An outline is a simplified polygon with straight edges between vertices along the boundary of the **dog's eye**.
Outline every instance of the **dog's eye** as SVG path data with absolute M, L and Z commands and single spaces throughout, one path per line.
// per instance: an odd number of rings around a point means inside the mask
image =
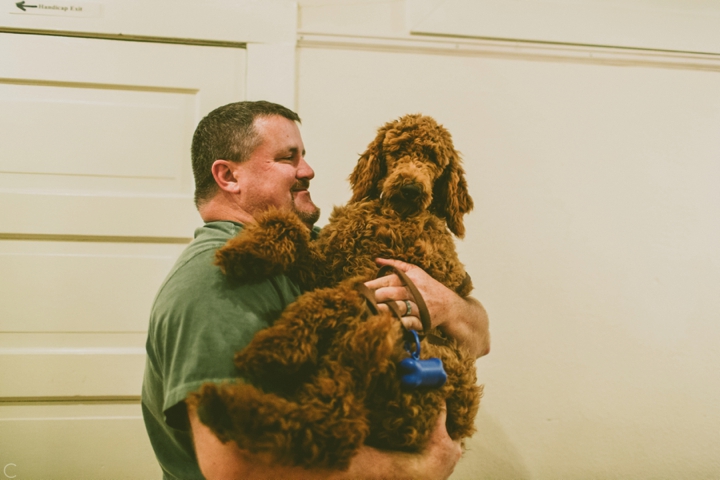
M 434 149 L 429 148 L 425 147 L 427 148 L 424 148 L 424 153 L 427 158 L 434 163 L 438 163 L 437 157 L 436 153 Z

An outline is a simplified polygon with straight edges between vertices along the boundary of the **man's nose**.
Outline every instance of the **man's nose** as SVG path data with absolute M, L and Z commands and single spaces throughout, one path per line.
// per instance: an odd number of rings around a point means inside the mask
M 302 178 L 313 179 L 315 174 L 314 175 L 314 171 L 304 157 L 301 157 L 298 168 L 297 178 Z

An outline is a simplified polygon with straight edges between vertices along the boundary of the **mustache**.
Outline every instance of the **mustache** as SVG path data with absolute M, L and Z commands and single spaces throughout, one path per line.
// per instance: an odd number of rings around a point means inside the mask
M 291 191 L 293 191 L 308 190 L 310 185 L 310 180 L 306 179 L 300 179 L 295 182 L 291 188 Z

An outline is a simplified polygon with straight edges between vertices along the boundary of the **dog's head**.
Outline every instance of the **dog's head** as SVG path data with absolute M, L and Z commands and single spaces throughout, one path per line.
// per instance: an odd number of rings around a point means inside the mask
M 473 206 L 458 153 L 454 148 L 450 133 L 431 117 L 415 114 L 404 116 L 381 127 L 375 139 L 361 156 L 350 177 L 353 194 L 351 202 L 380 198 L 389 203 L 402 215 L 409 215 L 422 210 L 429 210 L 437 216 L 445 219 L 450 230 L 460 238 L 464 235 L 463 215 L 471 210 Z

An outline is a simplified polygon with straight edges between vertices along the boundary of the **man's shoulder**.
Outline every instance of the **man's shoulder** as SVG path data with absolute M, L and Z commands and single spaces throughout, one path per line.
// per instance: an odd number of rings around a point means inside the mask
M 196 229 L 193 240 L 180 255 L 160 287 L 155 303 L 155 307 L 164 303 L 162 299 L 171 298 L 173 303 L 203 294 L 202 290 L 215 282 L 220 274 L 218 267 L 214 263 L 215 252 L 242 229 L 241 225 L 230 222 L 210 222 Z
M 181 271 L 187 270 L 187 267 L 212 268 L 213 264 L 212 259 L 216 250 L 220 248 L 230 239 L 239 233 L 243 229 L 242 225 L 232 222 L 217 221 L 207 223 L 195 230 L 194 239 L 180 255 L 167 278 L 166 282 L 175 276 Z
M 185 309 L 196 310 L 203 308 L 219 308 L 224 304 L 239 306 L 258 307 L 267 302 L 283 305 L 290 302 L 299 295 L 299 287 L 283 274 L 262 281 L 243 284 L 230 281 L 223 275 L 220 269 L 215 263 L 215 252 L 234 236 L 242 230 L 242 225 L 231 222 L 211 222 L 196 230 L 194 239 L 182 253 L 160 288 L 153 307 L 153 313 L 167 313 Z
M 210 250 L 216 250 L 222 246 L 230 239 L 239 233 L 243 228 L 242 224 L 228 221 L 216 221 L 209 222 L 196 229 L 194 234 L 194 238 L 183 253 L 180 258 L 190 258 L 200 253 Z

